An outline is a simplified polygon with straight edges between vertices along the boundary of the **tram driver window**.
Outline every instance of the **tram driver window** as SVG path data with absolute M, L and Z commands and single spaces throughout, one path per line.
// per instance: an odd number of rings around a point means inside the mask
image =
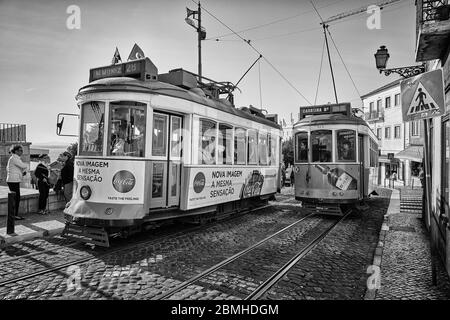
M 336 132 L 337 142 L 338 161 L 356 161 L 355 143 L 355 139 L 356 135 L 354 130 L 339 130 Z
M 300 132 L 302 133 L 297 133 L 296 138 L 295 144 L 296 148 L 296 157 L 295 162 L 307 162 L 308 160 L 308 134 L 305 132 Z
M 104 121 L 105 103 L 101 102 L 91 101 L 93 102 L 86 103 L 82 105 L 82 130 L 80 144 L 80 155 L 101 155 L 103 150 L 104 125 Z
M 332 130 L 317 130 L 317 131 L 311 131 L 312 158 L 312 162 L 332 162 Z
M 144 157 L 145 139 L 145 128 L 146 124 L 145 115 L 145 104 L 134 102 L 119 102 L 115 103 L 111 103 L 110 130 L 109 151 L 109 155 L 119 156 Z
M 199 144 L 198 148 L 199 156 L 199 164 L 216 164 L 215 154 L 216 152 L 216 129 L 217 127 L 215 122 L 208 120 L 202 119 L 204 120 L 200 120 L 199 133 Z

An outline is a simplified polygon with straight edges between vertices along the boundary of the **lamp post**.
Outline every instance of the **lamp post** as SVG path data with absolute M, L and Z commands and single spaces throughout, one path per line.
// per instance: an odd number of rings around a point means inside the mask
M 393 73 L 396 73 L 400 75 L 404 78 L 408 78 L 425 72 L 425 64 L 420 65 L 416 66 L 410 66 L 402 67 L 398 68 L 386 69 L 387 62 L 390 56 L 386 47 L 387 46 L 381 46 L 374 55 L 375 56 L 376 66 L 380 73 L 384 72 L 385 75 L 388 76 Z
M 423 119 L 424 129 L 424 160 L 423 166 L 425 170 L 425 187 L 422 202 L 427 205 L 423 206 L 426 218 L 425 221 L 428 220 L 431 228 L 431 214 L 432 210 L 430 201 L 431 197 L 431 177 L 430 154 L 429 126 L 428 119 Z M 394 72 L 400 75 L 404 78 L 407 78 L 415 76 L 425 72 L 425 63 L 417 66 L 410 66 L 390 69 L 386 69 L 387 62 L 390 56 L 386 47 L 387 46 L 381 46 L 374 55 L 375 57 L 376 67 L 380 73 L 384 72 L 387 77 Z M 430 238 L 431 261 L 432 275 L 432 281 L 433 285 L 437 285 L 436 255 L 435 246 L 433 242 L 433 235 Z

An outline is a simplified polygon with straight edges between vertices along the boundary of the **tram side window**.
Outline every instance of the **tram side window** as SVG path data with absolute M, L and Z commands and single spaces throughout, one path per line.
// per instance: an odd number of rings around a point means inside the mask
M 269 165 L 275 165 L 278 163 L 276 162 L 277 156 L 277 152 L 278 148 L 277 147 L 278 139 L 276 135 L 274 134 L 269 134 L 268 143 L 269 141 L 269 149 L 268 147 L 269 153 Z
M 256 130 L 248 130 L 248 154 L 247 163 L 253 165 L 259 164 L 258 163 L 258 141 L 257 136 L 258 134 Z
M 231 155 L 232 147 L 232 136 L 233 130 L 231 126 L 228 126 L 224 124 L 219 124 L 219 132 L 218 155 L 218 163 L 221 164 L 232 164 L 232 153 Z
M 312 162 L 332 162 L 332 130 L 317 130 L 311 132 L 312 157 Z
M 354 130 L 339 130 L 336 132 L 337 142 L 338 161 L 356 161 L 355 143 L 356 139 L 356 134 Z
M 109 155 L 137 157 L 144 157 L 145 147 L 145 129 L 146 125 L 145 104 L 136 102 L 117 102 L 111 104 L 110 128 Z
M 234 163 L 238 165 L 245 165 L 246 163 L 246 130 L 241 128 L 236 128 L 235 130 L 234 145 Z
M 267 165 L 268 163 L 268 137 L 266 133 L 264 133 L 260 132 L 259 135 L 258 147 L 259 155 L 259 164 L 262 165 Z
M 199 144 L 198 149 L 199 155 L 198 160 L 200 164 L 216 164 L 215 154 L 217 141 L 216 140 L 216 130 L 217 126 L 215 122 L 208 120 L 202 119 L 204 120 L 200 120 L 199 133 Z
M 296 146 L 296 157 L 295 162 L 308 162 L 308 134 L 305 132 L 300 132 L 302 133 L 297 133 L 296 138 L 295 144 Z
M 80 155 L 101 155 L 103 151 L 104 127 L 104 122 L 105 104 L 104 102 L 92 101 L 93 102 L 86 103 L 82 105 L 82 111 L 81 122 L 82 120 L 80 147 Z

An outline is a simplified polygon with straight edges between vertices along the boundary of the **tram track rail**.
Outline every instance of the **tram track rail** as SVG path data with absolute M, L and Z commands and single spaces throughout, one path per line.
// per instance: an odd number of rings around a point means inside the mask
M 153 300 L 162 300 L 171 297 L 203 279 L 204 279 L 209 275 L 221 269 L 258 248 L 265 244 L 270 240 L 288 231 L 307 219 L 319 215 L 316 213 L 310 213 L 297 221 L 267 237 L 253 245 L 243 250 L 224 260 L 169 290 L 153 298 Z M 353 211 L 350 208 L 335 222 L 306 245 L 286 263 L 269 277 L 250 294 L 245 297 L 244 300 L 255 300 L 260 298 L 278 282 L 304 257 L 311 251 L 320 244 L 322 240 Z
M 169 234 L 158 235 L 158 238 L 154 238 L 150 240 L 146 240 L 135 242 L 121 246 L 112 250 L 103 249 L 107 251 L 102 253 L 101 254 L 71 261 L 34 272 L 29 273 L 29 274 L 0 281 L 0 287 L 26 280 L 63 269 L 75 265 L 79 265 L 116 254 L 133 249 L 138 249 L 141 247 L 159 243 L 163 241 L 185 235 L 188 233 L 215 227 L 216 225 L 225 221 L 232 220 L 252 212 L 263 210 L 267 208 L 276 207 L 272 205 L 269 204 L 250 209 L 240 211 L 223 219 L 212 222 L 205 225 L 199 225 L 189 228 L 168 233 Z M 20 259 L 33 257 L 40 254 L 46 254 L 43 250 L 42 252 L 36 252 L 20 256 L 10 258 L 5 263 L 14 261 Z M 76 242 L 71 245 L 83 244 L 80 242 Z M 0 268 L 4 262 L 0 261 Z M 61 247 L 66 248 L 67 246 Z

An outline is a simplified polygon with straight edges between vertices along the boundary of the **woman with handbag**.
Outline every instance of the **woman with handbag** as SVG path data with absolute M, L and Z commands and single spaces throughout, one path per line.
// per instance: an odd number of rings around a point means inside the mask
M 44 215 L 49 213 L 49 210 L 46 209 L 50 186 L 49 185 L 49 169 L 48 164 L 50 163 L 50 159 L 48 155 L 40 155 L 39 157 L 40 161 L 36 168 L 35 173 L 38 182 L 39 198 L 38 213 Z

